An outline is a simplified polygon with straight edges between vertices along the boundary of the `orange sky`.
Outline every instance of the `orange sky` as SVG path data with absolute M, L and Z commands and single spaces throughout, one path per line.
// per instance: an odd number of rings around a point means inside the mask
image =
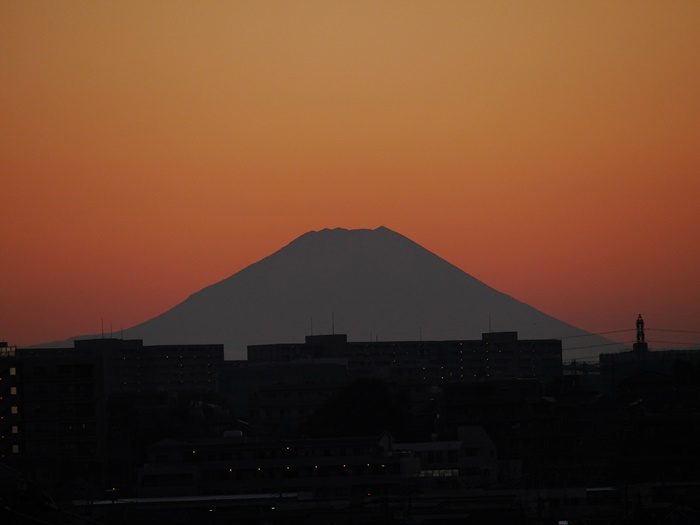
M 556 317 L 593 332 L 630 328 L 641 311 L 649 327 L 700 330 L 700 212 L 700 2 L 604 1 L 265 2 L 258 1 L 8 2 L 0 3 L 0 297 L 0 339 L 20 346 L 99 331 L 101 318 L 116 331 L 156 316 L 205 286 L 225 278 L 312 229 L 386 226 L 411 238 L 486 283 Z

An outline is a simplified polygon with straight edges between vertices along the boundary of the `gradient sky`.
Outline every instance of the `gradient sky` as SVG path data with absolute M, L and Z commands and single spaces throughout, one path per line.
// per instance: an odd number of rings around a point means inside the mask
M 394 229 L 495 288 L 560 319 L 593 332 L 632 328 L 640 311 L 651 328 L 700 330 L 700 1 L 499 1 L 353 2 L 175 1 L 153 2 L 0 2 L 0 340 L 24 346 L 99 331 L 101 319 L 116 332 L 160 314 L 196 291 L 258 261 L 305 232 L 330 227 Z M 676 334 L 650 334 L 648 340 L 680 340 Z

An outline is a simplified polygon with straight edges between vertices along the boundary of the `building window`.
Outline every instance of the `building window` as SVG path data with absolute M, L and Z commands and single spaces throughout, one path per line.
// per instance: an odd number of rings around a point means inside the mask
M 13 425 L 11 428 L 11 432 L 14 434 L 16 434 L 20 431 L 19 430 L 17 425 Z
M 19 453 L 19 445 L 15 444 L 13 444 L 12 447 L 12 453 Z
M 16 375 L 16 369 L 15 367 L 11 367 L 9 370 L 10 375 L 12 376 Z
M 18 414 L 18 407 L 16 406 L 11 406 L 11 414 Z
M 17 388 L 13 386 L 11 387 L 10 388 L 10 394 L 12 395 L 16 395 L 17 393 Z

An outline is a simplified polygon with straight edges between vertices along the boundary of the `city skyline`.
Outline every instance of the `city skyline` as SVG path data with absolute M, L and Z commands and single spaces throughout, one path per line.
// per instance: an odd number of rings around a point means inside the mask
M 699 4 L 647 2 L 608 4 L 543 2 L 531 7 L 515 2 L 353 3 L 181 2 L 146 4 L 128 2 L 102 5 L 6 3 L 0 7 L 0 60 L 5 80 L 0 87 L 0 169 L 3 195 L 0 338 L 21 347 L 100 331 L 101 320 L 115 333 L 161 314 L 190 295 L 257 262 L 309 230 L 390 227 L 492 287 L 561 320 L 593 333 L 632 328 L 640 312 L 650 328 L 698 331 L 700 293 L 697 200 L 700 193 L 700 67 Z

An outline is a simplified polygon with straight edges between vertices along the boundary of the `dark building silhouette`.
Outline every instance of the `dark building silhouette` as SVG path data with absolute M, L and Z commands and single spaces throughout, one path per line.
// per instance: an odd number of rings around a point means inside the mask
M 8 462 L 18 457 L 20 452 L 20 436 L 19 389 L 19 383 L 16 353 L 16 348 L 7 344 L 7 342 L 0 342 L 0 462 Z
M 384 381 L 389 395 L 394 400 L 385 399 L 386 404 L 396 403 L 406 411 L 402 415 L 403 421 L 386 422 L 386 428 L 375 428 L 375 433 L 393 427 L 394 432 L 400 431 L 399 438 L 422 439 L 434 431 L 435 405 L 443 394 L 442 386 L 522 379 L 531 379 L 539 395 L 542 391 L 541 383 L 558 381 L 562 378 L 561 340 L 519 340 L 516 332 L 484 333 L 481 340 L 431 341 L 348 342 L 345 334 L 308 336 L 304 344 L 253 345 L 249 347 L 247 367 L 235 376 L 239 378 L 257 376 L 249 391 L 248 406 L 250 422 L 266 437 L 299 437 L 315 432 L 306 425 L 345 388 L 362 378 L 370 377 Z M 355 402 L 360 410 L 365 392 L 359 390 Z M 366 400 L 368 408 L 375 409 L 372 400 Z M 345 410 L 341 403 L 335 410 Z M 339 428 L 344 423 L 339 421 L 334 425 Z
M 200 390 L 215 391 L 217 374 L 223 362 L 223 345 L 165 345 L 145 346 L 142 340 L 92 339 L 75 341 L 75 350 L 93 351 L 103 361 L 105 388 L 108 393 L 170 392 Z M 42 349 L 51 352 L 57 349 Z
M 74 348 L 20 348 L 16 350 L 8 375 L 14 371 L 18 381 L 10 411 L 14 421 L 10 429 L 17 429 L 20 439 L 13 449 L 16 462 L 47 486 L 63 483 L 67 479 L 78 479 L 95 486 L 128 484 L 138 438 L 133 427 L 138 423 L 144 426 L 161 420 L 148 414 L 148 405 L 152 406 L 157 414 L 162 413 L 172 399 L 186 392 L 215 392 L 217 372 L 223 362 L 223 345 L 145 346 L 141 340 L 110 339 L 76 340 Z
M 534 377 L 546 380 L 560 378 L 562 369 L 562 345 L 559 339 L 519 340 L 516 332 L 483 333 L 480 340 L 432 341 L 348 342 L 346 334 L 307 336 L 305 344 L 286 344 L 256 345 L 248 347 L 248 360 L 250 364 L 269 363 L 286 363 L 298 361 L 322 361 L 344 364 L 350 370 L 359 370 L 395 380 L 413 380 L 442 383 L 478 379 L 519 378 Z
M 466 519 L 471 523 L 556 523 L 562 520 L 594 522 L 651 523 L 667 517 L 672 504 L 691 513 L 700 490 L 697 444 L 700 434 L 700 351 L 653 352 L 637 346 L 632 352 L 600 356 L 600 382 L 583 381 L 578 367 L 568 369 L 575 376 L 562 376 L 560 340 L 519 340 L 515 332 L 485 334 L 477 341 L 348 342 L 345 335 L 308 336 L 305 343 L 250 346 L 249 361 L 223 361 L 222 345 L 145 346 L 141 340 L 104 339 L 77 341 L 72 349 L 18 349 L 0 343 L 0 451 L 4 456 L 0 470 L 0 499 L 15 502 L 0 508 L 0 522 L 22 503 L 29 509 L 28 489 L 41 500 L 45 491 L 73 504 L 72 511 L 99 523 L 274 523 L 440 523 Z M 639 344 L 646 344 L 643 325 L 639 325 Z
M 677 350 L 649 351 L 644 334 L 644 322 L 640 315 L 637 321 L 637 340 L 632 351 L 600 355 L 601 390 L 615 400 L 620 426 L 618 441 L 618 452 L 614 462 L 618 477 L 647 482 L 670 479 L 679 482 L 696 481 L 700 470 L 700 460 L 696 450 L 700 434 L 700 350 Z
M 700 370 L 700 350 L 674 350 L 650 351 L 645 346 L 643 350 L 636 348 L 629 352 L 624 352 L 605 354 L 600 354 L 600 370 L 601 388 L 606 392 L 613 394 L 617 391 L 618 385 L 623 381 L 638 374 L 650 372 L 664 374 L 671 376 L 675 374 L 680 376 L 697 374 L 697 370 Z

